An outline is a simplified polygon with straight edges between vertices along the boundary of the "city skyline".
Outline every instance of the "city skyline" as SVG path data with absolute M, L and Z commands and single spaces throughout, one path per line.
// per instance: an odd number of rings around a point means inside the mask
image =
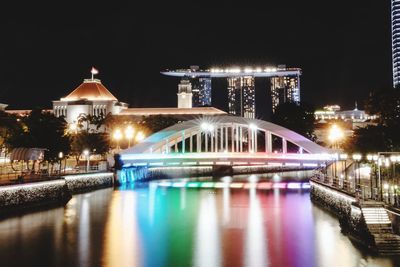
M 182 68 L 193 64 L 207 67 L 220 66 L 265 64 L 295 66 L 303 69 L 301 101 L 321 106 L 334 103 L 351 108 L 355 100 L 361 104 L 370 90 L 390 87 L 392 83 L 391 62 L 390 3 L 383 1 L 355 1 L 351 3 L 339 1 L 331 5 L 330 9 L 322 15 L 322 7 L 309 8 L 316 3 L 268 3 L 244 7 L 243 21 L 239 22 L 230 22 L 230 26 L 221 30 L 217 25 L 228 18 L 228 14 L 240 14 L 241 8 L 233 5 L 228 7 L 217 4 L 211 9 L 200 6 L 193 6 L 185 13 L 180 5 L 165 5 L 165 14 L 156 13 L 148 19 L 143 19 L 150 9 L 149 5 L 141 8 L 143 15 L 136 6 L 104 6 L 100 4 L 75 7 L 71 6 L 59 8 L 54 13 L 52 7 L 41 8 L 40 4 L 32 6 L 29 13 L 24 11 L 17 13 L 17 7 L 10 7 L 9 12 L 2 17 L 4 41 L 0 45 L 2 52 L 0 64 L 0 101 L 9 104 L 11 108 L 51 107 L 51 101 L 65 96 L 71 88 L 76 87 L 92 66 L 96 66 L 100 72 L 98 76 L 113 92 L 118 98 L 134 107 L 147 107 L 151 106 L 170 107 L 176 106 L 176 80 L 161 76 L 159 71 L 168 68 Z M 239 40 L 235 42 L 228 42 L 229 36 L 245 29 L 252 41 Z M 223 103 L 217 103 L 223 90 L 214 90 L 212 99 L 217 99 L 216 107 L 227 109 Z M 199 31 L 206 26 L 216 26 L 207 31 Z M 70 21 L 71 14 L 76 14 L 76 20 Z M 206 20 L 201 16 L 205 11 L 208 15 Z M 188 32 L 201 33 L 202 38 Z M 278 20 L 284 14 L 285 20 Z M 339 12 L 341 19 L 337 19 Z

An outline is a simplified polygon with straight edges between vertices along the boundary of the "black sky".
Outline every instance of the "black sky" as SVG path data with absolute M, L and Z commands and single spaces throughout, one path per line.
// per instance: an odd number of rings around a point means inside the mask
M 159 75 L 159 70 L 187 67 L 191 65 L 209 66 L 286 64 L 291 67 L 299 67 L 303 69 L 301 84 L 302 100 L 318 106 L 331 103 L 338 103 L 349 109 L 357 99 L 360 103 L 370 90 L 391 86 L 390 5 L 390 0 L 288 1 L 273 1 L 265 0 L 260 3 L 245 1 L 234 5 L 232 1 L 216 1 L 208 3 L 203 1 L 174 3 L 170 1 L 148 1 L 144 4 L 134 0 L 132 4 L 88 2 L 77 4 L 60 4 L 58 0 L 51 4 L 47 3 L 26 5 L 19 2 L 1 8 L 0 16 L 0 102 L 8 103 L 13 108 L 51 107 L 51 101 L 64 96 L 81 83 L 82 79 L 89 77 L 89 71 L 92 65 L 100 70 L 99 77 L 116 97 L 134 107 L 176 106 L 177 80 Z M 214 88 L 215 105 L 223 108 L 223 89 Z

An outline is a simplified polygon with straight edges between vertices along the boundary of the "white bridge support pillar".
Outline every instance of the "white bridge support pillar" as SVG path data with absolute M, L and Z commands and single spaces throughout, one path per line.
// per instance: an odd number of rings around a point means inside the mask
M 243 152 L 243 128 L 241 127 L 239 127 L 239 136 L 240 150 L 237 152 Z
M 218 144 L 219 146 L 218 137 L 218 127 L 216 127 L 214 131 L 215 147 L 214 152 L 218 152 Z
M 220 151 L 223 151 L 224 149 L 224 128 L 222 125 L 220 128 Z
M 196 135 L 196 145 L 197 153 L 200 153 L 201 151 L 202 144 L 201 139 L 201 132 L 198 132 Z
M 210 133 L 211 144 L 210 145 L 210 152 L 213 152 L 214 148 L 214 134 L 212 130 Z
M 228 126 L 226 126 L 225 129 L 225 147 L 224 152 L 225 150 L 228 151 L 228 138 L 229 140 L 228 135 Z
M 287 152 L 287 140 L 284 138 L 282 138 L 282 153 L 286 154 Z
M 247 134 L 248 140 L 247 139 L 248 147 L 248 152 L 252 152 L 254 151 L 253 148 L 253 144 L 252 131 L 248 126 L 247 130 Z
M 206 131 L 204 135 L 205 137 L 205 151 L 203 152 L 208 152 L 208 135 Z
M 231 126 L 231 152 L 235 152 L 235 141 L 236 143 L 235 136 L 235 129 L 233 123 Z
M 253 134 L 254 148 L 253 150 L 256 154 L 258 150 L 257 132 L 259 131 L 256 129 L 255 129 Z
M 272 153 L 272 136 L 271 132 L 267 131 L 265 131 L 265 152 L 268 153 Z

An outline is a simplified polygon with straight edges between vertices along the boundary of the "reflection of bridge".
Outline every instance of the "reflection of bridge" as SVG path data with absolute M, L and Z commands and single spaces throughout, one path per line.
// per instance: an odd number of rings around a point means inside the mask
M 121 152 L 121 158 L 125 166 L 135 166 L 198 165 L 229 165 L 284 164 L 288 165 L 295 164 L 304 166 L 308 164 L 316 165 L 333 159 L 329 154 L 329 150 L 292 131 L 272 123 L 264 121 L 230 116 L 219 116 L 221 117 L 205 118 L 183 122 L 165 129 L 152 135 L 139 144 Z

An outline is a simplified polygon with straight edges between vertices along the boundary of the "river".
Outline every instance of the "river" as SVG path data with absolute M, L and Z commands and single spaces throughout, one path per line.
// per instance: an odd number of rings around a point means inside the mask
M 207 178 L 155 182 L 122 187 L 117 189 L 104 189 L 74 196 L 65 207 L 54 208 L 6 218 L 0 221 L 0 266 L 8 267 L 15 266 L 152 266 L 297 266 L 301 267 L 324 266 L 400 266 L 400 258 L 388 258 L 371 256 L 341 233 L 337 218 L 311 203 L 306 179 L 308 174 L 303 171 L 283 174 L 251 175 L 215 179 L 211 181 Z

